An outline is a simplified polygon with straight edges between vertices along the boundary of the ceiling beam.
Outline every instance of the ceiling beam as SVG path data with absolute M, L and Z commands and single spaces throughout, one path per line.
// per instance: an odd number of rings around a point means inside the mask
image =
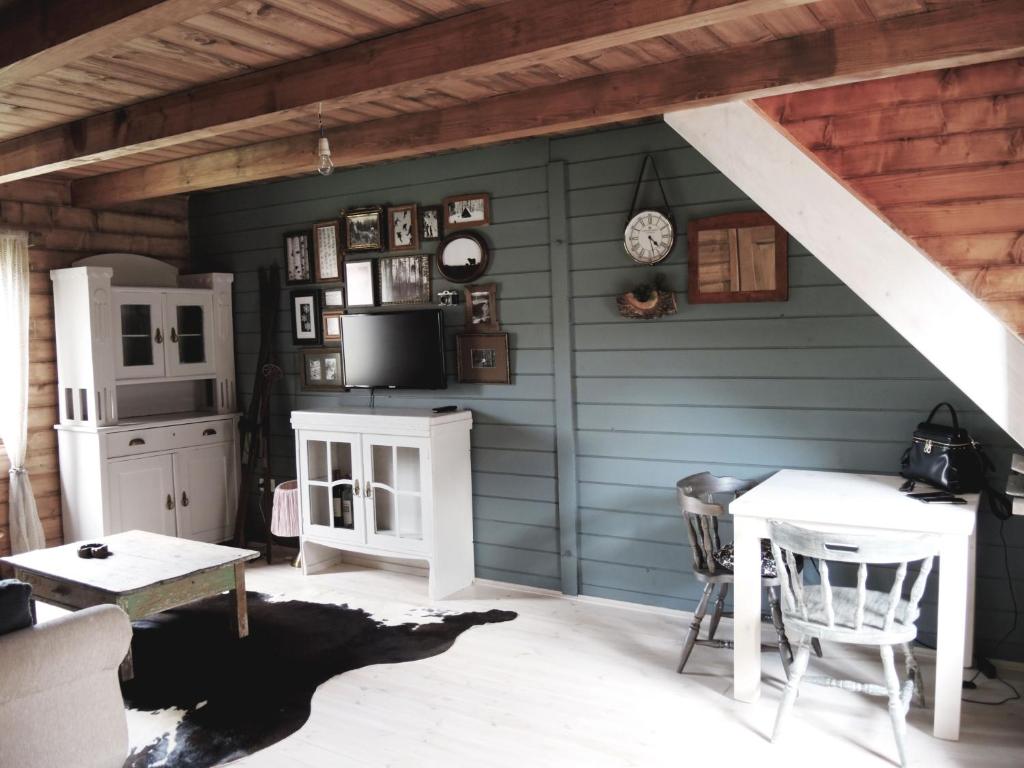
M 87 0 L 23 0 L 6 5 L 0 12 L 0 88 L 9 88 L 31 78 L 162 28 L 205 13 L 227 4 L 233 0 Z
M 446 109 L 399 116 L 329 130 L 336 166 L 353 166 L 566 131 L 647 117 L 684 107 L 771 95 L 804 89 L 1024 56 L 1024 4 L 1016 0 L 993 1 L 798 36 L 520 92 Z M 72 196 L 77 205 L 98 206 L 283 177 L 313 171 L 316 134 L 306 134 L 73 181 Z
M 809 3 L 813 0 L 517 0 L 292 62 L 96 115 L 0 143 L 0 183 L 26 178 L 306 116 L 321 102 L 326 111 L 402 94 L 413 98 L 426 83 L 443 90 L 444 82 L 491 76 L 572 56 Z

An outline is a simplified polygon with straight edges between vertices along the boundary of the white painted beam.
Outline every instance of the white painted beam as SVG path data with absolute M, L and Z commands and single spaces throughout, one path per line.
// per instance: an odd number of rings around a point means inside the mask
M 665 114 L 665 121 L 779 223 L 966 394 L 1018 443 L 1024 442 L 1024 344 L 982 304 L 780 130 L 777 125 L 749 102 L 735 102 Z

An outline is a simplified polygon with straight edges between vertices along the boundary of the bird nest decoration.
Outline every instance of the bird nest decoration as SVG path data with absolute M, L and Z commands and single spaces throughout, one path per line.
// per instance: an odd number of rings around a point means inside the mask
M 640 284 L 629 291 L 620 295 L 616 298 L 619 314 L 624 317 L 634 319 L 653 319 L 677 313 L 677 301 L 675 292 L 665 286 L 662 276 L 658 274 L 653 282 Z

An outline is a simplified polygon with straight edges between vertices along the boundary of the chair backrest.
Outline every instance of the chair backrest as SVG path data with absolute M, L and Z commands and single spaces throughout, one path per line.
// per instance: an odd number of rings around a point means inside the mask
M 870 593 L 867 586 L 869 566 L 897 564 L 895 573 L 884 603 L 881 607 L 883 619 L 882 631 L 889 631 L 897 621 L 905 625 L 915 623 L 920 613 L 919 608 L 939 545 L 939 537 L 931 534 L 912 534 L 896 532 L 855 533 L 808 528 L 771 520 L 769 524 L 771 546 L 781 580 L 783 603 L 785 611 L 806 621 L 832 629 L 837 625 L 834 588 L 830 580 L 829 562 L 857 564 L 855 603 L 852 616 L 843 616 L 853 630 L 864 630 L 865 608 Z M 822 613 L 816 616 L 809 610 L 804 588 L 803 570 L 797 567 L 796 556 L 813 560 L 820 575 Z M 911 587 L 904 615 L 897 617 L 909 564 L 919 561 L 921 565 Z
M 713 556 L 721 546 L 718 534 L 718 518 L 726 514 L 728 502 L 755 486 L 758 482 L 726 477 L 718 477 L 708 472 L 702 472 L 677 481 L 677 493 L 692 553 L 694 570 L 715 574 L 717 569 Z

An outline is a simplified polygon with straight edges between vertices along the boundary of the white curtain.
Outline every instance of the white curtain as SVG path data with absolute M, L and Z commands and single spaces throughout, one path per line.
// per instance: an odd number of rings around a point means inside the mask
M 0 364 L 4 368 L 0 374 L 0 436 L 10 464 L 9 503 L 9 527 L 12 553 L 24 552 L 45 546 L 45 539 L 25 465 L 27 447 L 29 359 L 29 257 L 27 233 L 0 231 Z

